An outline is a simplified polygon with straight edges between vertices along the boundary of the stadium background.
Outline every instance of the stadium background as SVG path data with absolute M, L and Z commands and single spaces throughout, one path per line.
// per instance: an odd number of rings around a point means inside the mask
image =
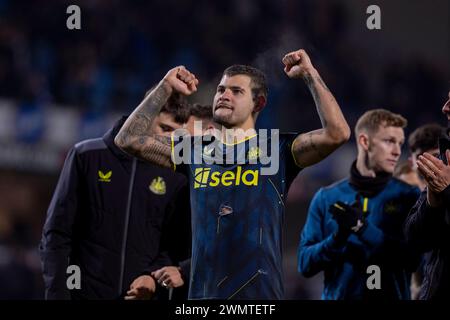
M 421 124 L 432 121 L 444 124 L 440 111 L 450 87 L 449 54 L 449 4 L 447 0 L 419 1 L 394 0 L 376 1 L 354 0 L 329 1 L 319 0 L 277 0 L 183 1 L 179 0 L 149 1 L 88 0 L 84 1 L 31 0 L 27 1 L 0 0 L 0 299 L 42 299 L 43 291 L 37 247 L 48 204 L 67 150 L 77 141 L 102 135 L 117 117 L 132 110 L 140 101 L 145 91 L 162 77 L 170 67 L 182 64 L 196 74 L 201 83 L 199 91 L 193 98 L 198 102 L 209 103 L 223 68 L 236 63 L 256 65 L 267 73 L 269 82 L 269 104 L 259 118 L 258 128 L 279 128 L 283 131 L 308 131 L 319 127 L 320 123 L 309 91 L 301 81 L 289 81 L 282 72 L 281 57 L 289 51 L 304 47 L 336 98 L 352 128 L 358 116 L 370 108 L 383 107 L 402 114 L 409 120 L 407 134 Z M 290 191 L 285 222 L 284 260 L 286 280 L 286 299 L 316 299 L 320 297 L 321 276 L 306 280 L 296 273 L 296 248 L 310 199 L 319 187 L 346 176 L 355 154 L 354 139 L 319 165 L 305 170 L 296 180 Z M 381 7 L 381 30 L 367 30 L 366 25 L 366 7 L 375 3 Z M 76 3 L 81 9 L 81 30 L 66 29 L 66 7 Z

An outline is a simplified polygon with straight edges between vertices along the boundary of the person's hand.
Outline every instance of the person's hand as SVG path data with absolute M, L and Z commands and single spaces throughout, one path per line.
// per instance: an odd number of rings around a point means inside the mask
M 178 66 L 168 71 L 168 72 L 165 76 L 162 81 L 162 85 L 166 86 L 167 88 L 188 96 L 192 94 L 197 91 L 197 86 L 199 82 L 195 75 L 188 70 L 183 66 Z
M 417 161 L 418 169 L 420 173 L 423 177 L 427 183 L 428 189 L 434 193 L 440 193 L 450 185 L 450 165 L 445 165 L 443 161 L 437 158 L 429 153 L 425 152 L 423 155 L 419 156 Z M 447 150 L 446 153 L 447 163 L 450 163 L 450 150 Z
M 313 72 L 314 68 L 309 57 L 306 52 L 302 49 L 294 51 L 287 54 L 283 57 L 282 61 L 285 66 L 284 70 L 289 78 L 303 78 L 308 75 L 309 75 Z
M 184 285 L 184 281 L 182 278 L 179 268 L 174 266 L 167 266 L 152 272 L 152 276 L 157 280 L 159 284 L 166 288 L 175 288 L 180 287 Z
M 127 292 L 127 296 L 125 296 L 125 300 L 147 300 L 151 299 L 156 289 L 156 285 L 154 280 L 151 276 L 147 275 L 143 275 L 135 279 L 130 286 L 130 290 Z
M 333 218 L 337 223 L 339 227 L 339 231 L 344 234 L 348 234 L 351 232 L 357 232 L 364 224 L 363 210 L 360 205 L 359 201 L 355 201 L 351 206 L 340 201 L 338 201 L 330 206 L 329 210 Z

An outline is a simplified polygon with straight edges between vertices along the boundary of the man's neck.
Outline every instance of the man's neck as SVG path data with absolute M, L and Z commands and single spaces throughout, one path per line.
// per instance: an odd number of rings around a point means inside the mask
M 243 141 L 255 136 L 257 133 L 255 129 L 255 125 L 253 120 L 250 118 L 242 124 L 227 128 L 222 127 L 221 134 L 221 142 L 228 144 L 236 144 Z
M 255 129 L 256 128 L 250 128 L 246 129 L 240 128 L 227 128 L 223 127 L 221 133 L 221 141 L 226 144 L 236 144 L 243 141 L 255 136 L 257 133 Z
M 368 167 L 368 164 L 366 164 L 366 160 L 364 156 L 365 155 L 358 155 L 357 161 L 356 163 L 356 167 L 358 171 L 362 176 L 367 177 L 376 177 L 376 174 L 374 170 Z

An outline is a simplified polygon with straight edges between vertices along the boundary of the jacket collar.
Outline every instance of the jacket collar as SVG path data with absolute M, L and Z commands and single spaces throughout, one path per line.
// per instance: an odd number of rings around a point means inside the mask
M 115 122 L 114 126 L 105 133 L 102 138 L 105 143 L 108 147 L 117 157 L 130 160 L 134 157 L 130 155 L 123 151 L 117 146 L 115 145 L 114 140 L 119 131 L 128 117 L 129 116 L 122 116 L 120 119 Z
M 383 190 L 386 186 L 392 176 L 391 174 L 383 172 L 378 173 L 376 177 L 370 177 L 362 176 L 358 170 L 356 166 L 356 161 L 354 161 L 351 167 L 349 183 L 361 196 L 370 198 L 375 196 Z

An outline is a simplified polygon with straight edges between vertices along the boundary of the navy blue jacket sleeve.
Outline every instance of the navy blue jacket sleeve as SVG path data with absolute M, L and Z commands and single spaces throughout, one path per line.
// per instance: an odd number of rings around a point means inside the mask
M 325 220 L 326 208 L 326 202 L 323 198 L 323 189 L 320 189 L 315 195 L 312 201 L 308 212 L 308 216 L 302 232 L 298 252 L 298 271 L 306 277 L 310 277 L 327 268 L 334 261 L 339 258 L 339 256 L 343 251 L 343 247 L 337 244 L 333 234 L 325 235 L 323 225 Z
M 80 170 L 77 156 L 76 149 L 72 147 L 67 156 L 52 199 L 47 212 L 47 216 L 40 244 L 40 252 L 45 288 L 45 299 L 70 299 L 70 292 L 66 285 L 67 276 L 66 272 L 69 264 L 69 258 L 71 251 L 72 235 L 72 231 L 79 203 L 78 194 Z
M 422 252 L 426 252 L 432 249 L 447 246 L 450 239 L 450 227 L 445 218 L 446 210 L 445 206 L 435 208 L 428 205 L 427 200 L 427 192 L 425 189 L 422 193 L 419 199 L 411 210 L 405 224 L 404 229 L 407 241 L 412 245 L 418 248 Z

